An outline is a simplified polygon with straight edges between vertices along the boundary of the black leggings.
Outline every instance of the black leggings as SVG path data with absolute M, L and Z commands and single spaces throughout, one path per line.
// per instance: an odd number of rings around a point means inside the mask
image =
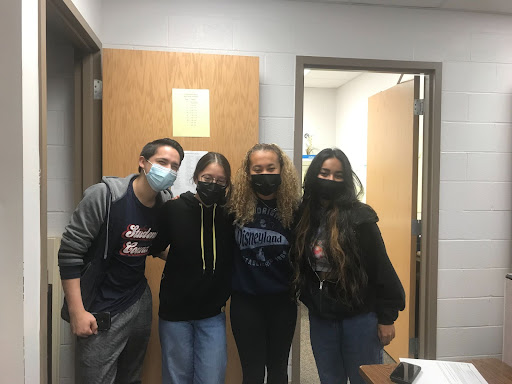
M 230 315 L 232 329 L 240 357 L 243 373 L 243 384 L 263 384 L 266 365 L 267 371 L 267 384 L 288 384 L 287 370 L 289 353 L 294 333 L 297 316 L 297 306 L 291 299 L 288 293 L 269 295 L 249 295 L 237 292 L 232 292 Z

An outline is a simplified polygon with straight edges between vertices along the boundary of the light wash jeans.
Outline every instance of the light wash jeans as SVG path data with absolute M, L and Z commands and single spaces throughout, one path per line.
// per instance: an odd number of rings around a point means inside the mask
M 310 313 L 310 335 L 312 348 L 320 379 L 322 384 L 334 384 L 347 383 L 348 377 L 351 384 L 364 384 L 365 382 L 359 373 L 359 365 L 382 364 L 383 352 L 378 334 L 376 314 L 372 312 L 341 320 L 330 320 L 321 318 Z
M 226 323 L 225 312 L 215 316 L 201 320 L 183 321 L 168 321 L 159 319 L 159 330 L 162 353 L 162 384 L 215 384 L 224 383 L 227 358 L 226 331 Z

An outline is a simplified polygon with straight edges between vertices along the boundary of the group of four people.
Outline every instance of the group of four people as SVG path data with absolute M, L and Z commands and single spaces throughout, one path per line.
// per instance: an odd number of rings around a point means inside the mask
M 173 200 L 168 189 L 173 183 L 184 155 L 183 149 L 174 139 L 159 139 L 147 144 L 139 156 L 139 173 L 123 178 L 106 178 L 86 191 L 63 235 L 59 256 L 59 263 L 66 300 L 62 313 L 77 336 L 78 369 L 84 383 L 140 383 L 142 365 L 151 330 L 152 307 L 151 294 L 144 274 L 146 256 L 152 255 L 166 260 L 160 287 L 159 332 L 162 351 L 162 382 L 176 384 L 224 384 L 227 358 L 225 304 L 231 296 L 230 320 L 242 367 L 244 384 L 263 383 L 274 384 L 287 384 L 288 357 L 297 319 L 297 297 L 309 308 L 312 347 L 322 384 L 363 382 L 358 373 L 358 365 L 382 363 L 382 348 L 394 338 L 394 322 L 405 304 L 404 291 L 387 255 L 374 211 L 358 200 L 362 187 L 347 158 L 340 149 L 325 149 L 315 156 L 306 174 L 302 197 L 296 171 L 287 155 L 275 144 L 257 144 L 248 151 L 232 183 L 230 164 L 221 153 L 209 152 L 200 159 L 193 174 L 197 193 L 186 192 Z M 105 331 L 98 331 L 98 324 L 106 315 L 110 324 Z

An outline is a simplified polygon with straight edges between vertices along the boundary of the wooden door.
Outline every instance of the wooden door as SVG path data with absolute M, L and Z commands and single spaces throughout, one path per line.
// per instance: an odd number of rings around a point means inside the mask
M 259 83 L 259 58 L 249 57 L 127 50 L 103 49 L 103 174 L 122 176 L 137 172 L 138 158 L 142 147 L 148 142 L 158 138 L 168 137 L 176 139 L 186 150 L 216 151 L 225 155 L 230 162 L 233 172 L 238 169 L 247 150 L 258 141 Z M 210 89 L 210 137 L 193 138 L 183 137 L 173 137 L 171 97 L 173 88 L 196 89 Z M 161 357 L 158 330 L 159 285 L 164 264 L 160 259 L 147 259 L 146 273 L 153 295 L 153 320 L 151 337 L 144 365 L 143 382 L 147 384 L 161 383 Z M 242 375 L 238 355 L 227 315 L 228 363 L 226 383 L 240 383 Z
M 380 219 L 379 226 L 391 261 L 403 285 L 406 295 L 406 307 L 395 322 L 396 338 L 385 349 L 397 362 L 399 357 L 409 357 L 409 339 L 415 337 L 416 253 L 416 236 L 412 236 L 412 221 L 416 219 L 417 211 L 418 159 L 418 133 L 419 121 L 413 112 L 414 99 L 419 96 L 419 79 L 416 75 L 415 80 L 402 83 L 368 98 L 368 144 L 367 167 L 367 203 L 375 209 Z

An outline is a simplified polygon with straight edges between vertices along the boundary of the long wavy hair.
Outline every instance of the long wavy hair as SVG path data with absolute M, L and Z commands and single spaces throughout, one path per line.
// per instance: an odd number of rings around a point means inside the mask
M 295 231 L 295 240 L 292 246 L 292 257 L 294 265 L 294 277 L 292 285 L 296 295 L 300 295 L 300 290 L 304 283 L 305 275 L 311 268 L 308 258 L 311 257 L 313 242 L 317 235 L 318 229 L 324 219 L 326 234 L 325 253 L 332 269 L 327 276 L 327 280 L 335 284 L 336 299 L 351 307 L 360 303 L 362 299 L 361 294 L 367 284 L 367 276 L 360 257 L 351 212 L 355 208 L 360 205 L 359 198 L 363 193 L 363 187 L 358 177 L 353 171 L 347 156 L 338 148 L 328 148 L 321 151 L 313 160 L 305 176 L 303 200 L 299 209 L 299 218 Z M 335 157 L 341 162 L 344 181 L 343 191 L 335 198 L 327 203 L 327 206 L 323 205 L 315 187 L 324 161 Z
M 233 191 L 228 205 L 230 212 L 234 214 L 236 224 L 243 225 L 250 222 L 254 219 L 257 203 L 257 196 L 251 185 L 250 168 L 250 158 L 253 153 L 257 151 L 271 151 L 276 153 L 280 164 L 281 184 L 278 189 L 276 194 L 277 202 L 278 215 L 281 222 L 285 228 L 290 228 L 293 221 L 294 213 L 298 207 L 300 200 L 300 186 L 296 170 L 288 156 L 282 151 L 280 147 L 274 144 L 268 144 L 260 143 L 253 146 L 246 154 L 243 161 L 234 178 Z

